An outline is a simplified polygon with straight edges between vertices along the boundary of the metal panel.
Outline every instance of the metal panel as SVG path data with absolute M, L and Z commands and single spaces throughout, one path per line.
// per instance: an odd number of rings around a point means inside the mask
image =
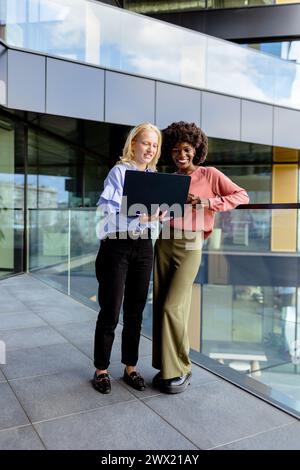
M 7 106 L 11 108 L 40 112 L 45 112 L 45 58 L 39 55 L 13 50 L 8 50 L 8 95 Z
M 0 43 L 0 104 L 5 106 L 7 103 L 7 51 L 5 47 L 3 47 Z
M 240 99 L 230 97 L 208 92 L 202 92 L 202 126 L 204 131 L 211 137 L 222 138 L 236 140 L 240 140 L 240 120 L 241 116 L 240 107 Z
M 300 148 L 300 135 L 299 131 L 300 127 L 300 111 L 293 110 L 284 108 L 274 107 L 274 138 L 273 142 L 275 146 L 278 146 L 294 148 Z
M 242 100 L 242 117 L 241 140 L 245 142 L 251 142 L 261 144 L 272 145 L 273 141 L 273 110 L 272 106 L 260 103 L 244 100 Z
M 194 122 L 198 125 L 201 125 L 201 92 L 197 90 L 180 86 L 157 82 L 156 95 L 156 123 L 160 128 L 164 128 L 172 122 L 181 121 Z
M 149 122 L 154 123 L 155 115 L 155 81 L 113 72 L 106 72 L 105 105 L 105 121 L 112 123 L 119 123 L 131 125 L 136 125 L 141 122 Z
M 66 61 L 47 58 L 46 113 L 100 121 L 104 121 L 104 71 L 98 68 Z

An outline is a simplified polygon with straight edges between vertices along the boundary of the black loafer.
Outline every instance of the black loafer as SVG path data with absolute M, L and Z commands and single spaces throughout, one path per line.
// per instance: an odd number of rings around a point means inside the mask
M 161 375 L 161 372 L 158 372 L 153 378 L 152 382 L 152 386 L 155 388 L 161 389 L 162 388 L 166 385 L 168 381 L 167 379 L 163 379 Z
M 125 367 L 123 379 L 126 383 L 133 388 L 139 391 L 143 391 L 145 388 L 145 384 L 144 380 L 139 373 L 138 373 L 134 371 L 129 375 L 128 374 Z
M 191 372 L 190 372 L 185 375 L 180 377 L 176 377 L 165 381 L 162 387 L 160 387 L 160 390 L 165 393 L 174 394 L 184 392 L 188 386 L 191 382 Z
M 105 373 L 97 375 L 95 371 L 94 377 L 92 383 L 93 383 L 93 387 L 99 392 L 103 394 L 107 394 L 111 392 L 111 384 L 109 376 L 107 373 Z

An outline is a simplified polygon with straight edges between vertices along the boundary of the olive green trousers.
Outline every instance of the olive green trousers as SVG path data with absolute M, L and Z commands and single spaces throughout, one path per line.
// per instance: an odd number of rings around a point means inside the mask
M 171 239 L 166 239 L 159 238 L 156 242 L 155 247 L 154 270 L 153 309 L 153 367 L 160 370 L 163 379 L 168 379 L 185 375 L 191 370 L 191 363 L 189 356 L 188 322 L 189 318 L 193 284 L 201 263 L 202 245 L 202 232 L 194 233 L 194 240 L 183 236 L 181 231 L 181 239 L 174 238 L 174 233 L 179 232 L 172 230 Z

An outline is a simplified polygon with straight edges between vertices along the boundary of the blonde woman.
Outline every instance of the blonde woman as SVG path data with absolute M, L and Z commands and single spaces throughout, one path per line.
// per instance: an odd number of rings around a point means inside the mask
M 150 231 L 151 222 L 159 219 L 158 211 L 154 216 L 141 215 L 136 217 L 126 217 L 120 213 L 125 175 L 126 170 L 139 171 L 155 171 L 161 150 L 161 133 L 157 127 L 149 123 L 142 123 L 131 130 L 125 143 L 121 159 L 110 171 L 104 183 L 104 189 L 100 196 L 98 205 L 106 213 L 106 221 L 98 235 L 101 240 L 100 247 L 96 261 L 96 274 L 99 285 L 98 298 L 100 310 L 96 326 L 94 356 L 95 374 L 93 380 L 93 385 L 96 390 L 104 394 L 110 393 L 111 389 L 108 367 L 121 305 L 123 300 L 123 321 L 121 362 L 125 365 L 124 374 L 124 381 L 137 390 L 144 390 L 145 384 L 141 375 L 136 371 L 142 319 L 142 315 L 146 302 L 153 260 L 153 248 Z

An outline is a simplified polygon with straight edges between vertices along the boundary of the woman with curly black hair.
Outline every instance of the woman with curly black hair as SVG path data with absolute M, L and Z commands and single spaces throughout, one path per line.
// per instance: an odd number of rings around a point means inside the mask
M 206 134 L 195 124 L 181 121 L 172 124 L 163 131 L 163 156 L 173 162 L 177 168 L 177 174 L 189 175 L 191 179 L 187 203 L 183 217 L 171 220 L 167 231 L 163 229 L 155 246 L 153 314 L 153 367 L 161 371 L 153 378 L 153 385 L 166 393 L 176 393 L 183 392 L 189 384 L 191 379 L 191 362 L 189 358 L 189 342 L 187 333 L 193 283 L 200 267 L 203 239 L 207 239 L 213 229 L 215 212 L 233 209 L 238 205 L 249 203 L 249 198 L 245 190 L 234 183 L 220 171 L 213 167 L 204 167 L 200 165 L 205 161 L 208 151 L 208 140 Z

